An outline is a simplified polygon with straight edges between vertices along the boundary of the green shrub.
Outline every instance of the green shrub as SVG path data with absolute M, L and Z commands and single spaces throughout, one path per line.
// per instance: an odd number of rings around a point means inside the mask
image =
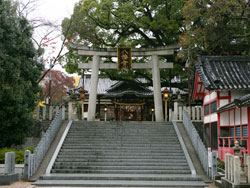
M 16 164 L 23 164 L 24 162 L 24 156 L 25 150 L 30 150 L 32 154 L 34 151 L 34 147 L 26 147 L 28 148 L 24 148 L 23 150 L 18 150 L 14 148 L 4 148 L 0 149 L 0 164 L 4 164 L 5 160 L 5 153 L 8 152 L 15 152 L 15 160 Z
M 225 170 L 225 163 L 219 159 L 217 161 L 217 167 Z

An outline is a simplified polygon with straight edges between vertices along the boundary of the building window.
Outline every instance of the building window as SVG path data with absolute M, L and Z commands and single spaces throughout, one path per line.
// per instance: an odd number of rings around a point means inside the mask
M 205 106 L 205 112 L 204 110 L 205 115 L 208 115 L 210 111 L 209 108 L 209 104 L 208 104 L 206 105 Z
M 215 101 L 211 103 L 211 113 L 212 113 L 216 112 L 217 108 L 217 101 Z
M 242 128 L 243 132 L 243 137 L 248 137 L 248 127 L 249 126 L 246 125 L 242 126 L 243 130 Z
M 234 127 L 231 127 L 231 137 L 234 137 Z
M 239 137 L 241 136 L 241 128 L 242 127 L 238 126 L 236 128 L 236 136 Z

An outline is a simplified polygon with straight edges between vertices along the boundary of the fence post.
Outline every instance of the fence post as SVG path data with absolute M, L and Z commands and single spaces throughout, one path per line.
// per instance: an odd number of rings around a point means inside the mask
M 195 115 L 196 117 L 195 111 L 195 107 L 192 107 L 192 120 L 195 120 Z
M 68 102 L 68 120 L 72 120 L 72 109 L 73 111 L 72 106 L 72 101 Z
M 234 183 L 235 185 L 239 185 L 240 183 L 240 158 L 238 156 L 234 156 L 234 173 L 233 171 L 234 177 Z
M 52 120 L 53 116 L 53 106 L 49 106 L 49 120 Z
M 215 180 L 215 176 L 217 173 L 217 152 L 212 152 L 212 156 L 211 154 L 212 160 L 212 173 L 211 176 L 212 174 L 212 179 Z
M 43 120 L 46 120 L 46 106 L 44 106 L 43 109 Z
M 184 107 L 180 106 L 179 106 L 178 119 L 178 120 L 182 120 L 182 108 Z
M 4 174 L 14 174 L 15 172 L 15 152 L 8 152 L 6 153 L 5 154 L 5 161 Z
M 62 120 L 65 120 L 65 105 L 62 105 Z
M 201 115 L 200 107 L 197 107 L 196 109 L 196 113 L 197 117 L 196 118 L 197 120 L 201 120 L 201 118 L 200 113 Z
M 178 102 L 174 102 L 174 120 L 178 120 Z
M 225 154 L 225 178 L 229 180 L 229 154 L 227 154 L 229 153 Z
M 248 161 L 246 161 L 247 167 L 247 179 L 248 177 L 247 182 L 250 183 L 250 156 L 248 156 L 246 160 Z
M 27 180 L 29 179 L 30 175 L 30 151 L 28 150 L 26 150 L 25 153 L 24 168 L 24 179 Z

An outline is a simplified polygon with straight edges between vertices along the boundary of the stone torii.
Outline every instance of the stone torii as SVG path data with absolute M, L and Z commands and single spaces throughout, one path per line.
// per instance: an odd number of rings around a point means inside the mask
M 132 63 L 132 69 L 152 69 L 153 84 L 154 92 L 154 103 L 156 122 L 160 122 L 164 121 L 163 114 L 160 77 L 160 69 L 173 69 L 173 63 L 169 62 L 159 62 L 159 56 L 173 55 L 175 49 L 180 48 L 176 46 L 169 46 L 158 48 L 154 48 L 150 49 L 146 48 L 136 48 L 132 49 L 132 56 L 135 57 L 151 56 L 151 62 L 143 63 Z M 78 66 L 79 69 L 92 69 L 91 80 L 90 92 L 89 96 L 88 113 L 87 120 L 92 121 L 95 119 L 96 107 L 97 90 L 99 69 L 117 69 L 117 64 L 111 63 L 106 63 L 100 62 L 100 57 L 117 57 L 117 48 L 100 48 L 102 49 L 97 48 L 83 47 L 84 46 L 76 47 L 72 47 L 77 50 L 79 55 L 84 56 L 93 56 L 93 61 L 86 63 L 79 63 Z

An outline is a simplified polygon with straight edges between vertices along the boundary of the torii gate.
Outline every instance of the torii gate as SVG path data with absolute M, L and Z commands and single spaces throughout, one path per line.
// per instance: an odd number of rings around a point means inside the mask
M 160 74 L 160 69 L 173 69 L 173 63 L 167 62 L 159 62 L 159 56 L 173 55 L 175 49 L 179 46 L 165 46 L 167 47 L 155 48 L 151 49 L 141 48 L 136 48 L 132 49 L 132 56 L 136 57 L 151 56 L 151 62 L 145 63 L 132 63 L 132 69 L 152 69 L 153 84 L 154 92 L 154 103 L 156 122 L 160 122 L 164 121 L 163 114 L 161 91 Z M 93 56 L 93 61 L 86 63 L 79 63 L 78 66 L 79 69 L 92 69 L 91 80 L 90 92 L 89 96 L 88 113 L 87 120 L 92 122 L 95 118 L 96 110 L 96 106 L 97 90 L 99 69 L 117 69 L 117 64 L 111 63 L 106 63 L 100 62 L 100 57 L 117 57 L 117 48 L 101 48 L 103 49 L 84 47 L 74 47 L 78 52 L 79 55 L 84 56 Z

